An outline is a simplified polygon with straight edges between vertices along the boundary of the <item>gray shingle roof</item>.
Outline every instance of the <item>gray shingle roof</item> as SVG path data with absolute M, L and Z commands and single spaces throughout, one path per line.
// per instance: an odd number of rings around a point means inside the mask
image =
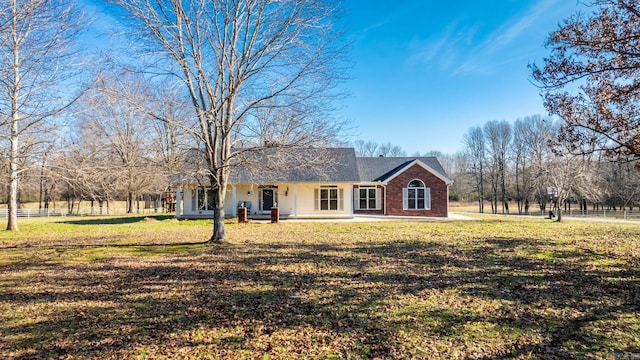
M 262 162 L 266 167 L 257 166 L 253 167 L 250 163 L 233 169 L 230 175 L 230 183 L 237 183 L 293 182 L 359 182 L 358 169 L 356 162 L 355 152 L 353 148 L 329 148 L 327 149 L 308 149 L 304 151 L 298 151 L 283 158 L 269 160 L 269 156 Z M 273 166 L 268 165 L 271 161 Z
M 420 161 L 438 173 L 444 178 L 449 179 L 445 171 L 436 157 L 362 157 L 357 159 L 358 169 L 360 177 L 360 181 L 366 182 L 377 181 L 385 181 L 414 160 L 418 160 Z
M 264 152 L 256 153 L 249 155 L 244 164 L 233 168 L 229 179 L 230 183 L 327 182 L 384 182 L 413 161 L 417 159 L 432 169 L 445 179 L 450 179 L 436 157 L 356 157 L 354 148 L 328 148 L 326 149 L 314 149 L 298 150 L 288 153 L 275 149 L 272 153 Z M 176 176 L 172 178 L 172 182 L 195 182 L 195 176 Z

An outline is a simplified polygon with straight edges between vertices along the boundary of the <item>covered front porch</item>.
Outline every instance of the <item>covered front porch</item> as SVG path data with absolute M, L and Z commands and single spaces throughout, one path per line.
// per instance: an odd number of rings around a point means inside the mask
M 352 193 L 353 189 L 352 184 L 287 183 L 283 184 L 240 184 L 228 185 L 225 203 L 225 217 L 237 217 L 239 207 L 246 207 L 248 218 L 256 220 L 269 219 L 272 207 L 278 207 L 280 212 L 280 219 L 312 219 L 335 218 L 353 218 L 353 209 L 351 196 L 347 195 Z M 213 217 L 213 208 L 211 202 L 211 190 L 206 186 L 191 184 L 176 187 L 176 219 L 204 219 Z

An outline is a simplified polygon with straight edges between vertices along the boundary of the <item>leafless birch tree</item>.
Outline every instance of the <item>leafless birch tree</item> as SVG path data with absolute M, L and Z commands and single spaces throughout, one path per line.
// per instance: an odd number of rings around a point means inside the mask
M 82 15 L 77 12 L 72 1 L 49 0 L 4 0 L 0 10 L 0 137 L 7 146 L 9 169 L 8 217 L 7 230 L 18 230 L 17 213 L 17 203 L 19 175 L 24 170 L 19 166 L 22 157 L 32 155 L 24 147 L 23 138 L 31 134 L 43 131 L 43 126 L 72 102 L 75 97 L 72 93 L 75 64 L 72 60 L 75 53 L 73 42 L 81 27 Z
M 336 6 L 331 1 L 311 0 L 111 0 L 130 13 L 131 34 L 135 34 L 147 55 L 153 62 L 154 71 L 178 80 L 184 87 L 198 124 L 193 134 L 198 138 L 206 158 L 206 170 L 213 193 L 212 203 L 214 211 L 212 242 L 221 242 L 225 239 L 224 218 L 224 204 L 230 171 L 249 152 L 276 147 L 306 147 L 321 145 L 328 130 L 336 130 L 331 126 L 315 126 L 329 121 L 317 112 L 327 107 L 325 101 L 339 78 L 336 66 L 342 54 L 341 44 L 332 20 Z M 274 142 L 259 143 L 245 135 L 260 126 L 259 110 L 269 107 L 295 110 L 295 121 L 305 121 L 306 129 L 322 131 L 312 136 L 297 137 L 289 144 Z M 306 115 L 300 118 L 300 111 Z

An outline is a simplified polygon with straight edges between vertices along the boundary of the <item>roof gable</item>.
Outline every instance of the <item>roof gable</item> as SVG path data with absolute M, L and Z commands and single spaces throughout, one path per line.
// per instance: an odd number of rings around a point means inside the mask
M 417 164 L 448 184 L 452 184 L 452 182 L 448 177 L 436 157 L 364 157 L 362 158 L 357 158 L 360 181 L 367 182 L 380 182 L 387 183 L 394 178 L 405 171 L 412 166 Z
M 383 183 L 388 183 L 396 177 L 415 165 L 420 166 L 437 177 L 448 185 L 452 185 L 452 181 L 436 171 L 418 159 L 415 159 L 391 174 L 387 178 L 381 181 L 385 182 Z

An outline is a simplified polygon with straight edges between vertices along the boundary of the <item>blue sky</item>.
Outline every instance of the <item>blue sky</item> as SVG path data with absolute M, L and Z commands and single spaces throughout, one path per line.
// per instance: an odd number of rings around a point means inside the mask
M 546 114 L 538 90 L 532 83 L 527 65 L 533 62 L 540 64 L 549 51 L 543 47 L 546 37 L 566 18 L 578 11 L 580 5 L 574 0 L 344 0 L 346 11 L 343 21 L 351 47 L 350 58 L 352 66 L 345 87 L 350 96 L 344 100 L 338 116 L 352 122 L 351 139 L 391 143 L 402 147 L 410 154 L 434 151 L 453 153 L 463 148 L 462 138 L 469 128 L 493 120 L 513 121 L 526 115 Z M 99 12 L 92 27 L 95 32 L 106 31 L 114 26 L 115 20 L 106 14 L 101 0 L 81 0 L 90 10 Z M 113 40 L 102 36 L 103 47 L 110 48 L 121 46 Z
M 579 5 L 573 0 L 492 0 L 470 1 L 403 0 L 387 1 L 345 0 L 347 13 L 344 20 L 352 46 L 351 59 L 353 63 L 351 78 L 345 85 L 350 94 L 339 114 L 352 122 L 356 138 L 400 145 L 410 154 L 435 150 L 445 153 L 453 153 L 463 148 L 462 137 L 469 128 L 493 120 L 513 121 L 517 118 L 535 114 L 547 114 L 537 89 L 532 83 L 527 65 L 533 62 L 540 64 L 550 51 L 544 48 L 545 38 L 565 19 L 577 11 Z

